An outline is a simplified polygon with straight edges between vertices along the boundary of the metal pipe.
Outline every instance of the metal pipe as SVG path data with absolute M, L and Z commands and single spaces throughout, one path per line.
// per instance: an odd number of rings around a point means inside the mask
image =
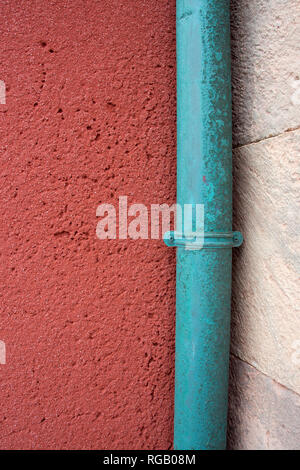
M 177 0 L 177 202 L 182 206 L 186 204 L 204 204 L 204 247 L 200 250 L 185 246 L 185 241 L 172 238 L 166 243 L 170 246 L 177 246 L 176 325 L 174 449 L 199 450 L 226 449 L 226 434 L 230 325 L 232 247 L 242 243 L 240 232 L 232 234 L 232 151 L 230 45 L 230 0 Z

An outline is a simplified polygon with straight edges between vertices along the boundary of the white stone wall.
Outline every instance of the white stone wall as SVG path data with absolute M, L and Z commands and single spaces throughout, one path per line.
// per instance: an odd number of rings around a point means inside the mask
M 232 0 L 232 31 L 234 147 L 233 159 L 234 171 L 234 229 L 242 231 L 245 239 L 242 248 L 234 250 L 232 330 L 232 358 L 229 423 L 229 449 L 300 449 L 300 351 L 299 228 L 300 224 L 299 213 L 300 112 L 300 0 Z

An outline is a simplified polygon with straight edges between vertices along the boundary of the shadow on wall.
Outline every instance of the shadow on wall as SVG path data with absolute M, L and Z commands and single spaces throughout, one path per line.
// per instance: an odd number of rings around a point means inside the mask
M 241 144 L 244 133 L 244 128 L 247 123 L 243 121 L 243 103 L 247 100 L 247 106 L 252 107 L 251 80 L 252 73 L 247 69 L 249 75 L 245 81 L 244 74 L 240 71 L 245 69 L 243 62 L 245 60 L 244 47 L 248 36 L 249 26 L 247 19 L 243 13 L 244 3 L 236 0 L 231 0 L 231 44 L 232 66 L 232 80 L 233 86 L 232 90 L 233 134 L 233 149 Z M 229 392 L 228 427 L 227 445 L 228 449 L 233 450 L 241 448 L 242 422 L 244 418 L 243 411 L 243 398 L 241 389 L 243 380 L 243 371 L 238 367 L 239 363 L 244 364 L 231 355 L 230 365 Z M 238 274 L 238 269 L 242 267 L 240 262 L 243 257 L 243 245 L 237 250 L 233 250 L 232 296 L 232 330 L 234 327 L 234 320 L 235 312 L 239 312 L 239 297 L 237 293 L 235 278 Z M 235 213 L 243 214 L 246 219 L 248 213 L 243 211 L 241 198 L 237 201 L 235 178 L 233 173 L 233 224 L 236 220 Z M 233 156 L 233 169 L 235 165 L 234 156 Z M 243 191 L 247 192 L 246 186 Z

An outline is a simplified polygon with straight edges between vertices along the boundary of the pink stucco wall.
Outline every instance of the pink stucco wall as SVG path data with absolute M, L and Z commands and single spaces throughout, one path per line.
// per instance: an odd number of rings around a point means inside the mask
M 39 1 L 10 0 L 1 2 L 0 13 L 2 19 L 1 78 L 6 83 L 6 105 L 0 105 L 1 133 L 1 256 L 0 271 L 1 299 L 0 338 L 5 342 L 7 351 L 6 365 L 1 365 L 0 409 L 0 449 L 166 449 L 172 446 L 174 331 L 175 305 L 175 252 L 166 248 L 161 241 L 101 241 L 96 238 L 96 207 L 103 202 L 117 204 L 119 195 L 128 195 L 128 202 L 157 203 L 174 203 L 176 194 L 175 113 L 175 0 L 105 0 Z

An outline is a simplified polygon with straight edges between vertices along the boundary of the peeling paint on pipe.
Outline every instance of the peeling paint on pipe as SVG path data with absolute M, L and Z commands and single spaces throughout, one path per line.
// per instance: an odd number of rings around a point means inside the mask
M 177 196 L 178 204 L 204 204 L 205 216 L 205 233 L 230 233 L 232 229 L 232 146 L 230 49 L 230 0 L 177 0 Z M 174 422 L 174 449 L 195 449 L 210 450 L 226 448 L 226 437 L 230 327 L 231 277 L 232 248 L 212 248 L 199 250 L 185 250 L 183 246 L 177 248 L 176 327 L 175 417 Z

